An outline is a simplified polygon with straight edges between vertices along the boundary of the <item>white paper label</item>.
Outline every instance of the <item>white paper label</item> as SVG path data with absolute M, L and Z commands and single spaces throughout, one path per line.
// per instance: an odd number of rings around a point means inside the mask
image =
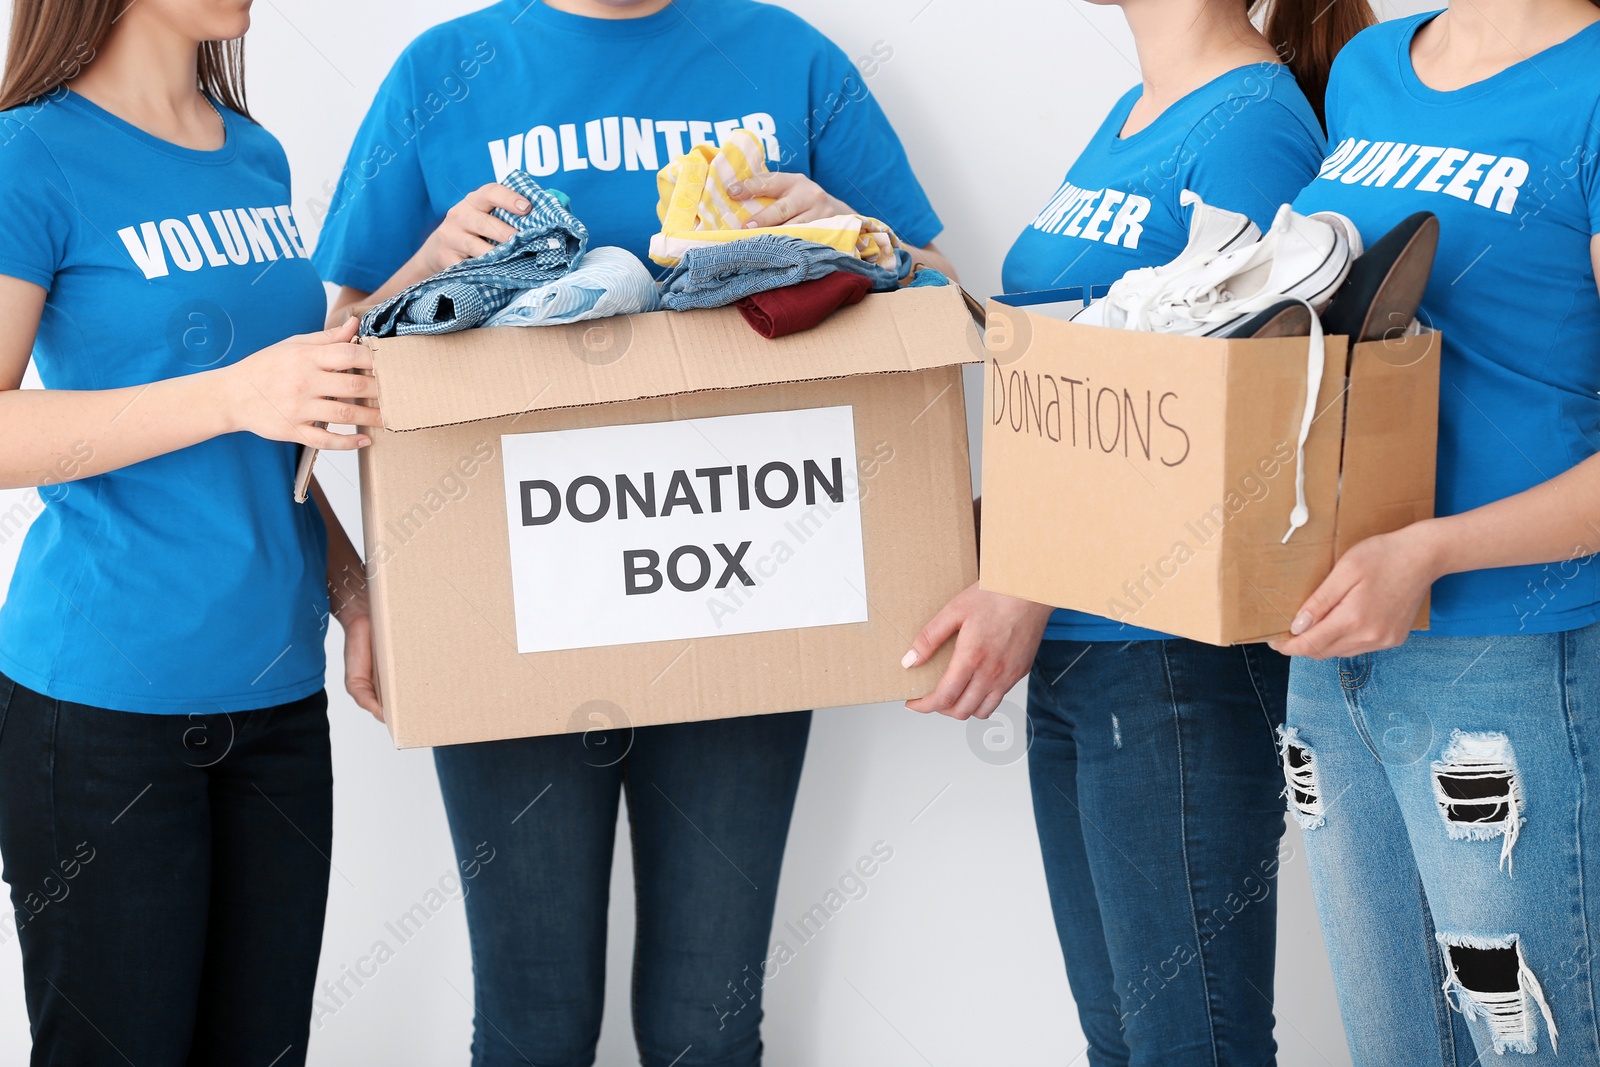
M 868 620 L 852 407 L 834 407 L 502 436 L 518 649 L 524 653 L 856 623 Z

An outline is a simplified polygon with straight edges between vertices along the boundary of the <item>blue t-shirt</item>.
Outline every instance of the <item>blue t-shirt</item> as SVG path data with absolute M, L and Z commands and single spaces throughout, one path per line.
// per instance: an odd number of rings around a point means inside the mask
M 1600 300 L 1590 254 L 1591 237 L 1600 232 L 1600 79 L 1600 23 L 1486 80 L 1449 92 L 1434 91 L 1417 79 L 1409 54 L 1414 34 L 1437 12 L 1380 24 L 1361 33 L 1343 50 L 1332 71 L 1327 107 L 1332 153 L 1295 205 L 1300 211 L 1333 210 L 1351 217 L 1369 245 L 1412 212 L 1431 211 L 1440 219 L 1440 245 L 1419 318 L 1443 332 L 1439 418 L 1437 514 L 1453 515 L 1514 495 L 1570 469 L 1600 449 Z M 1433 586 L 1431 633 L 1463 636 L 1561 632 L 1600 620 L 1600 576 L 1593 554 L 1600 541 L 1597 531 L 1569 562 L 1478 571 L 1447 576 Z
M 784 9 L 747 0 L 677 0 L 649 17 L 609 20 L 573 15 L 530 0 L 505 1 L 427 30 L 403 52 L 383 84 L 355 139 L 315 249 L 315 260 L 327 280 L 373 292 L 412 256 L 448 211 L 469 192 L 521 166 L 547 187 L 564 191 L 591 234 L 590 246 L 617 245 L 645 258 L 650 236 L 658 231 L 656 171 L 699 143 L 715 143 L 742 126 L 762 137 L 774 168 L 808 175 L 856 211 L 882 219 L 913 246 L 934 240 L 942 227 L 913 173 L 900 142 L 854 64 L 814 28 Z
M 257 709 L 302 699 L 324 687 L 325 532 L 316 507 L 292 502 L 296 447 L 236 432 L 95 477 L 43 487 L 44 509 L 27 534 L 0 618 L 0 670 L 20 684 L 60 700 L 131 712 L 182 714 Z M 289 164 L 274 136 L 224 107 L 225 146 L 215 151 L 191 150 L 157 139 L 64 89 L 0 116 L 0 272 L 48 290 L 32 356 L 46 389 L 105 390 L 142 385 L 228 364 L 297 332 L 319 329 L 326 296 L 302 245 L 291 209 Z M 63 480 L 91 454 L 82 444 L 60 461 Z
M 1179 199 L 1187 188 L 1210 204 L 1249 216 L 1265 233 L 1277 212 L 1314 176 L 1325 149 L 1321 126 L 1287 66 L 1263 62 L 1231 70 L 1180 99 L 1145 128 L 1126 138 L 1118 136 L 1143 90 L 1137 86 L 1122 97 L 1072 165 L 1060 189 L 1013 245 L 1003 265 L 1002 284 L 1007 293 L 1081 287 L 1097 297 L 1129 270 L 1171 262 L 1187 244 L 1189 211 Z M 1058 610 L 1052 616 L 1044 637 L 1055 640 L 1114 641 L 1163 638 L 1167 635 L 1082 612 Z

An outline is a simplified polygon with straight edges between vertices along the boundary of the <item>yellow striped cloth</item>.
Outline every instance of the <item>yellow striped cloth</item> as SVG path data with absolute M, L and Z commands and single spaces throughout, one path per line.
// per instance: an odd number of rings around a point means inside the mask
M 739 129 L 718 148 L 703 143 L 658 171 L 658 215 L 663 227 L 650 242 L 650 258 L 661 266 L 675 266 L 690 248 L 770 234 L 788 235 L 821 244 L 890 270 L 896 270 L 899 241 L 887 225 L 877 219 L 856 215 L 839 215 L 803 223 L 748 229 L 744 227 L 754 214 L 774 202 L 770 197 L 756 197 L 741 202 L 727 193 L 727 186 L 769 173 L 762 141 L 748 130 Z

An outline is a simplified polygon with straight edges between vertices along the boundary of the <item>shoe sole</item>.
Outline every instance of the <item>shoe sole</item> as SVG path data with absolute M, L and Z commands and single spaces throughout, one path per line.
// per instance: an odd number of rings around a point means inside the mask
M 1439 222 L 1432 213 L 1419 212 L 1402 221 L 1353 264 L 1348 280 L 1322 317 L 1328 332 L 1350 336 L 1354 343 L 1376 341 L 1408 329 L 1418 310 L 1431 275 L 1439 237 Z
M 1308 337 L 1311 331 L 1312 313 L 1305 304 L 1286 300 L 1255 315 L 1241 323 L 1225 336 L 1235 339 L 1266 339 L 1292 337 Z
M 1346 256 L 1328 281 L 1321 281 L 1319 277 L 1326 274 L 1338 255 L 1343 241 L 1342 237 L 1328 252 L 1323 260 L 1312 271 L 1289 287 L 1291 291 L 1296 291 L 1309 284 L 1317 284 L 1315 292 L 1304 294 L 1304 299 L 1313 306 L 1327 301 L 1343 287 L 1352 269 L 1353 261 L 1348 255 L 1348 245 L 1343 245 Z M 1246 321 L 1247 316 L 1239 316 L 1198 335 L 1209 337 L 1234 336 L 1233 331 Z

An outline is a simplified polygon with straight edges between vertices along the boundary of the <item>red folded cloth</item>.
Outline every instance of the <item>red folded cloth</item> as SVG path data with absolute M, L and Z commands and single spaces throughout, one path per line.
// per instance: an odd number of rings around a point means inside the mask
M 740 300 L 735 305 L 749 324 L 762 336 L 771 339 L 807 330 L 817 325 L 841 307 L 860 302 L 873 286 L 871 279 L 848 271 L 836 271 L 820 278 L 764 292 Z

